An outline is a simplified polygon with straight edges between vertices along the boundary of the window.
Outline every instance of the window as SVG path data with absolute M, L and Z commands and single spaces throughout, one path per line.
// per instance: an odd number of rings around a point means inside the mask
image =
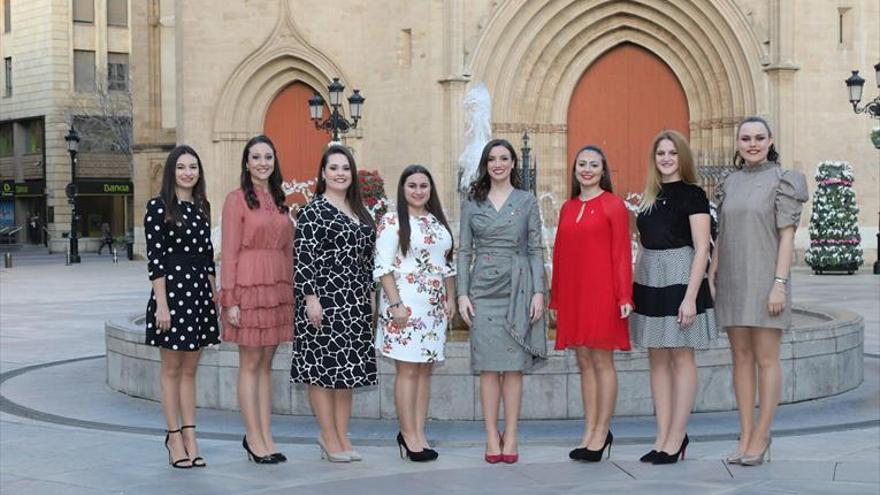
M 852 7 L 842 7 L 838 9 L 838 44 L 839 48 L 847 49 L 852 47 L 853 35 L 853 22 Z
M 13 155 L 13 123 L 8 123 L 6 124 L 0 125 L 0 157 L 7 157 Z
M 4 90 L 3 97 L 11 97 L 13 88 L 12 83 L 12 58 L 7 56 L 4 60 Z
M 43 148 L 43 128 L 41 120 L 32 120 L 26 123 L 26 130 L 25 153 L 40 153 Z
M 128 25 L 128 15 L 127 6 L 128 8 L 127 0 L 107 0 L 107 24 L 110 26 L 120 26 L 124 27 Z
M 128 54 L 124 53 L 111 53 L 108 53 L 108 89 L 118 91 L 128 91 Z
M 95 17 L 94 0 L 73 0 L 73 22 L 94 23 Z
M 74 50 L 74 87 L 76 92 L 87 92 L 96 90 L 95 57 L 95 51 Z
M 4 32 L 7 33 L 11 31 L 11 0 L 4 0 Z

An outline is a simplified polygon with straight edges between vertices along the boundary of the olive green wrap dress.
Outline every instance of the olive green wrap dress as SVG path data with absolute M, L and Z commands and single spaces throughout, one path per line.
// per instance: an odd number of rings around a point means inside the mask
M 475 312 L 470 330 L 471 363 L 473 371 L 520 371 L 529 369 L 539 360 L 547 357 L 546 323 L 543 316 L 532 324 L 529 320 L 529 311 L 533 294 L 545 292 L 544 262 L 540 215 L 536 198 L 527 192 L 514 188 L 500 210 L 496 210 L 489 200 L 478 202 L 468 199 L 463 200 L 460 222 L 460 246 L 458 254 L 457 296 L 469 296 Z

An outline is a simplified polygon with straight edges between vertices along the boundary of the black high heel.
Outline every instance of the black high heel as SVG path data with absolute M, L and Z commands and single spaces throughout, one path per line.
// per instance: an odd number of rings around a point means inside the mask
M 399 432 L 396 439 L 400 451 L 400 455 L 402 459 L 406 458 L 413 462 L 425 462 L 435 460 L 439 455 L 434 451 L 433 453 L 423 450 L 416 452 L 410 450 L 406 444 L 401 432 Z
M 609 430 L 604 444 L 600 450 L 593 450 L 587 449 L 582 460 L 589 462 L 597 462 L 601 461 L 604 451 L 607 446 L 608 450 L 608 457 L 610 460 L 611 450 L 611 446 L 613 443 L 613 435 L 610 430 Z
M 272 454 L 269 456 L 277 461 L 277 462 L 282 463 L 287 461 L 287 458 L 285 454 L 278 452 Z
M 659 453 L 657 450 L 653 449 L 651 451 L 643 455 L 639 460 L 644 463 L 652 463 L 657 457 Z
M 206 463 L 201 455 L 191 459 L 192 467 L 206 467 Z M 195 430 L 196 426 L 194 425 L 185 425 L 181 426 L 180 430 L 191 428 L 191 429 Z
M 170 448 L 168 445 L 170 437 L 170 434 L 177 433 L 182 433 L 180 428 L 176 430 L 166 430 L 166 435 L 164 444 L 168 453 L 169 465 L 175 468 L 182 469 L 188 469 L 193 467 L 192 461 L 187 457 L 176 460 L 172 460 Z M 185 462 L 189 462 L 189 465 L 180 464 Z
M 258 464 L 277 464 L 279 461 L 271 456 L 273 455 L 259 456 L 255 455 L 250 449 L 245 436 L 244 435 L 242 442 L 242 446 L 246 451 L 248 459 Z
M 686 433 L 678 451 L 674 454 L 670 454 L 663 451 L 660 451 L 657 456 L 651 463 L 657 465 L 664 464 L 670 464 L 677 463 L 679 459 L 683 460 L 685 456 L 685 452 L 689 442 L 689 438 Z

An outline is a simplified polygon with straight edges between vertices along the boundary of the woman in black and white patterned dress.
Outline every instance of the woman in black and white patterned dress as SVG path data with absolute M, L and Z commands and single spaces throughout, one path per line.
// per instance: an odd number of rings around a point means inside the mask
M 666 130 L 655 136 L 646 187 L 637 221 L 641 244 L 634 274 L 633 295 L 635 309 L 629 320 L 632 339 L 635 345 L 648 349 L 651 375 L 651 386 L 657 425 L 657 432 L 653 449 L 642 457 L 641 461 L 656 464 L 674 463 L 683 458 L 689 440 L 686 431 L 697 388 L 697 373 L 693 348 L 706 348 L 718 335 L 717 325 L 706 274 L 709 253 L 710 229 L 709 204 L 705 193 L 696 183 L 696 173 L 690 149 L 684 136 L 677 132 Z
M 199 455 L 195 432 L 195 378 L 202 347 L 219 343 L 217 316 L 213 300 L 215 289 L 215 270 L 210 233 L 210 206 L 205 194 L 205 182 L 200 158 L 191 147 L 183 145 L 172 150 L 166 161 L 160 195 L 148 201 L 144 222 L 149 277 L 152 282 L 152 291 L 146 313 L 146 343 L 160 348 L 161 364 L 160 378 L 161 402 L 167 426 L 165 444 L 169 454 L 169 463 L 176 468 L 205 467 L 205 462 Z
M 315 198 L 298 213 L 295 240 L 296 261 L 294 282 L 296 311 L 291 381 L 308 385 L 310 403 L 320 427 L 319 443 L 324 457 L 333 462 L 348 462 L 362 459 L 348 440 L 348 425 L 352 402 L 352 389 L 377 384 L 376 360 L 371 328 L 374 302 L 373 255 L 376 235 L 374 221 L 362 203 L 355 162 L 349 151 L 342 146 L 332 145 L 323 154 L 318 174 Z

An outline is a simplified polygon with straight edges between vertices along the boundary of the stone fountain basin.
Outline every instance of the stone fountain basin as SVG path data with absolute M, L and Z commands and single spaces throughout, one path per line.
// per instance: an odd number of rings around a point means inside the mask
M 861 316 L 851 311 L 821 307 L 794 307 L 793 329 L 784 332 L 781 350 L 783 376 L 782 403 L 790 403 L 836 395 L 857 387 L 863 382 L 863 352 L 864 324 Z M 105 325 L 107 360 L 107 384 L 112 389 L 131 396 L 159 401 L 159 349 L 143 344 L 144 320 L 143 315 L 110 320 Z M 574 419 L 583 417 L 578 369 L 572 352 L 554 351 L 544 364 L 525 376 L 521 418 L 526 419 Z M 439 420 L 478 420 L 483 418 L 479 396 L 479 377 L 470 371 L 469 346 L 467 342 L 449 342 L 446 349 L 446 362 L 436 364 L 432 381 L 430 417 Z M 204 350 L 197 375 L 197 406 L 233 410 L 238 409 L 236 391 L 238 356 L 236 344 L 224 343 Z M 734 410 L 736 406 L 732 387 L 731 358 L 726 335 L 722 335 L 712 348 L 696 352 L 699 385 L 695 406 L 697 412 Z M 616 415 L 648 415 L 653 413 L 650 389 L 648 356 L 645 350 L 614 353 L 620 381 Z M 278 414 L 311 415 L 305 387 L 288 381 L 291 347 L 289 343 L 280 346 L 273 362 L 273 411 Z M 394 368 L 392 361 L 379 357 L 379 385 L 355 390 L 353 416 L 360 418 L 396 418 L 393 392 Z

